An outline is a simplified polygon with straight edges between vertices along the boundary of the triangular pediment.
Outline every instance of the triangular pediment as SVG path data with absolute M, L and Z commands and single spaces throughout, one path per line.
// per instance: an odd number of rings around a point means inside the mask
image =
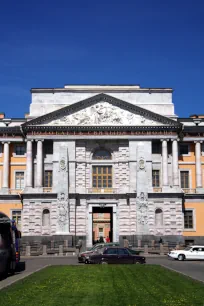
M 45 115 L 29 121 L 23 125 L 28 126 L 75 126 L 146 126 L 168 126 L 177 127 L 181 125 L 178 122 L 147 110 L 127 102 L 112 97 L 105 94 L 100 94 L 96 96 L 76 103 Z

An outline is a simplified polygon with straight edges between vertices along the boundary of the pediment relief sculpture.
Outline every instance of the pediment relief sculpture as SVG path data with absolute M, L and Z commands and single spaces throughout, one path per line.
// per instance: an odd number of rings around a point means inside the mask
M 98 125 L 124 125 L 151 126 L 153 125 L 158 126 L 162 126 L 162 123 L 140 115 L 132 113 L 128 111 L 113 105 L 107 102 L 101 102 L 76 112 L 72 114 L 59 118 L 46 124 L 53 126 L 54 125 L 71 126 Z

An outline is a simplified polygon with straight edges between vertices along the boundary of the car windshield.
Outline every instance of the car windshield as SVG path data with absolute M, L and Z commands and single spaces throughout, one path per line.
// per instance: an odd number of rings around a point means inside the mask
M 192 248 L 189 246 L 185 248 L 185 251 L 188 251 Z

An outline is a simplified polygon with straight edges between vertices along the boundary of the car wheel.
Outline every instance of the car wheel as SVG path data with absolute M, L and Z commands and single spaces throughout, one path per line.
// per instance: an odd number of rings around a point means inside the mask
M 106 263 L 106 265 L 109 264 L 105 261 L 100 261 L 102 262 L 100 263 L 105 265 Z
M 8 276 L 10 268 L 10 263 L 9 260 L 6 264 L 6 266 L 4 272 L 3 272 L 1 277 L 2 279 L 6 279 Z
M 179 254 L 178 256 L 178 260 L 181 261 L 182 261 L 186 258 L 185 257 L 183 254 Z
M 136 264 L 141 264 L 141 262 L 137 261 L 133 262 Z
M 86 258 L 85 263 L 85 264 L 89 264 L 89 262 Z

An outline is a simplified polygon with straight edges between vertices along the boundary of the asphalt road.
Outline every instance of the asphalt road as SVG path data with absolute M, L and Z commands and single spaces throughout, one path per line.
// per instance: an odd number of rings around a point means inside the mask
M 15 275 L 7 277 L 6 279 L 0 281 L 0 289 L 1 289 L 33 273 L 49 265 L 78 265 L 77 257 L 73 256 L 74 257 L 37 257 L 26 259 L 22 259 L 22 263 L 21 265 L 22 271 L 17 272 Z M 184 261 L 182 262 L 173 260 L 166 257 L 158 257 L 154 258 L 148 257 L 147 260 L 147 264 L 154 264 L 161 265 L 165 267 L 176 271 L 182 273 L 195 279 L 204 282 L 204 261 Z

